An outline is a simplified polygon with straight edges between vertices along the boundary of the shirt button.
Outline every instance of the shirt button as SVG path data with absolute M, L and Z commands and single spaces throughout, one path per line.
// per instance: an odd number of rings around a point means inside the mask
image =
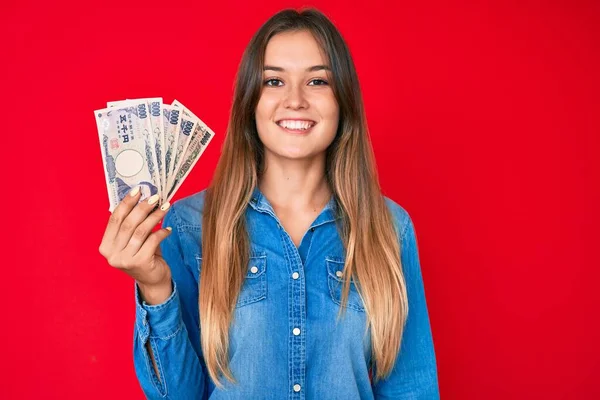
M 300 331 L 301 332 L 299 328 L 294 328 L 293 330 L 293 334 L 297 336 L 300 335 Z
M 251 272 L 254 273 L 258 272 L 258 268 L 256 266 L 252 266 L 251 268 Z
M 299 384 L 295 384 L 293 388 L 295 392 L 299 392 L 301 390 L 301 386 Z
M 341 278 L 343 274 L 343 272 L 339 270 L 337 271 L 336 272 L 336 276 Z
M 294 272 L 292 275 L 293 280 L 294 279 L 298 279 L 299 278 L 299 274 L 298 272 Z

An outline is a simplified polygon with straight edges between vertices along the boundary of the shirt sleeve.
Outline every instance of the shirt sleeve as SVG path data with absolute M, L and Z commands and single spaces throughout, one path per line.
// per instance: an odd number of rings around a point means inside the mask
M 190 310 L 185 310 L 185 305 L 198 300 L 198 288 L 194 277 L 184 261 L 179 234 L 179 225 L 174 204 L 164 218 L 162 227 L 171 226 L 173 230 L 171 234 L 161 242 L 162 255 L 171 269 L 173 290 L 171 296 L 162 304 L 150 305 L 141 299 L 137 282 L 134 285 L 136 306 L 133 343 L 133 356 L 135 372 L 142 390 L 148 399 L 203 399 L 205 390 L 205 376 L 201 362 L 201 355 L 195 351 L 188 334 L 188 329 L 199 329 L 186 325 L 181 311 L 189 315 Z M 151 357 L 146 347 L 149 341 L 160 375 L 160 380 L 155 371 Z
M 415 230 L 411 218 L 407 215 L 402 229 L 401 252 L 401 260 L 404 276 L 406 281 L 409 310 L 403 334 L 400 351 L 395 364 L 389 376 L 373 385 L 373 390 L 376 400 L 403 399 L 419 400 L 440 399 L 439 391 L 436 360 L 420 264 Z

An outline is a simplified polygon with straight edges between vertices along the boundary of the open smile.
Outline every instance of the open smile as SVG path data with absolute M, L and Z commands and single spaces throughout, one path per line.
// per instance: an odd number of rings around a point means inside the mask
M 285 119 L 277 121 L 276 120 L 276 124 L 285 131 L 290 133 L 301 134 L 305 134 L 311 131 L 316 124 L 316 122 L 311 120 L 298 120 Z

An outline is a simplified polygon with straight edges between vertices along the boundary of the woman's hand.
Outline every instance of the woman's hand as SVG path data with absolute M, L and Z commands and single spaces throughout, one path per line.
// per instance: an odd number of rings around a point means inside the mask
M 171 205 L 167 202 L 153 212 L 160 196 L 155 195 L 139 203 L 140 192 L 137 186 L 117 205 L 109 219 L 102 241 L 99 247 L 99 251 L 107 260 L 110 265 L 123 271 L 136 280 L 144 298 L 149 303 L 157 304 L 165 300 L 171 294 L 171 272 L 169 267 L 162 257 L 159 244 L 164 239 L 171 233 L 170 229 L 162 229 L 152 232 L 153 229 L 165 215 Z

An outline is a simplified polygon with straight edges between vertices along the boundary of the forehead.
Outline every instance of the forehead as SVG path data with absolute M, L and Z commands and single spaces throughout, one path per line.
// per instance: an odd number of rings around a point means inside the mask
M 319 45 L 310 32 L 306 31 L 298 31 L 294 32 L 288 32 L 280 33 L 272 37 L 269 41 L 266 47 L 264 65 L 272 65 L 289 69 L 303 69 L 315 65 L 326 65 L 327 63 Z

